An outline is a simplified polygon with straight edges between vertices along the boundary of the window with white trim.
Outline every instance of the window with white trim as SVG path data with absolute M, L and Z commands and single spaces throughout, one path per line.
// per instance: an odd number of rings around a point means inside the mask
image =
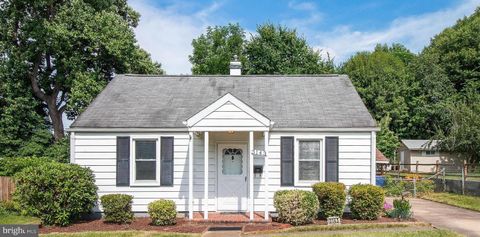
M 298 144 L 298 163 L 297 167 L 298 179 L 299 182 L 311 182 L 320 181 L 321 173 L 321 140 L 299 140 L 297 144 Z
M 134 139 L 133 142 L 133 184 L 159 185 L 160 170 L 159 169 L 159 144 L 158 139 Z

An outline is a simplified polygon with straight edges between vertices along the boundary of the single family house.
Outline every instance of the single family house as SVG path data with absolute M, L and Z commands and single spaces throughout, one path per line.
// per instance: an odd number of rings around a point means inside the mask
M 286 189 L 310 189 L 315 182 L 336 181 L 349 185 L 361 183 L 375 184 L 376 131 L 378 127 L 346 75 L 240 75 L 240 63 L 231 62 L 231 75 L 187 76 L 117 75 L 82 114 L 76 119 L 69 130 L 71 142 L 71 162 L 90 168 L 94 172 L 99 195 L 121 193 L 133 195 L 133 212 L 146 212 L 148 203 L 158 199 L 170 199 L 175 201 L 179 212 L 185 212 L 192 219 L 194 212 L 203 212 L 203 217 L 208 220 L 208 212 L 246 212 L 252 220 L 255 212 L 259 212 L 268 220 L 269 212 L 274 211 L 273 198 L 275 191 Z
M 438 140 L 408 139 L 402 139 L 400 146 L 397 150 L 397 159 L 400 164 L 400 170 L 405 171 L 427 173 L 438 172 L 435 170 L 444 167 L 450 171 L 457 171 L 458 167 L 461 167 L 459 162 L 460 160 L 456 155 L 448 152 L 442 151 L 437 147 Z

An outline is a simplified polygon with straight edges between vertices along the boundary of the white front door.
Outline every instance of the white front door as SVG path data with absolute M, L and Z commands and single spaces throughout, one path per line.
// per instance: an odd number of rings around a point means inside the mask
M 218 188 L 217 207 L 218 211 L 225 211 L 238 212 L 247 210 L 247 165 L 248 157 L 246 144 L 218 144 L 218 168 L 217 172 Z

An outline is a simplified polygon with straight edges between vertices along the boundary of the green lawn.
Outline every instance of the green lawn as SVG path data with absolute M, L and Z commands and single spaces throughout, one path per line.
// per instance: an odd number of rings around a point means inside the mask
M 112 236 L 127 237 L 199 237 L 199 234 L 188 234 L 166 233 L 152 232 L 140 231 L 112 231 L 108 232 L 93 232 L 71 233 L 63 233 L 45 234 L 40 236 L 49 237 L 108 237 Z
M 12 214 L 8 214 L 4 215 L 0 215 L 0 224 L 40 224 L 40 219 L 33 217 L 23 216 Z
M 426 199 L 455 206 L 472 210 L 476 211 L 480 211 L 480 197 L 478 196 L 474 196 L 462 195 L 450 193 L 429 193 L 431 194 L 424 195 L 422 198 Z
M 302 234 L 295 235 L 297 234 L 288 235 L 291 236 L 326 237 L 456 237 L 463 236 L 453 232 L 444 230 L 420 230 L 416 231 L 396 231 L 388 232 L 390 231 L 374 232 L 364 232 L 342 233 L 325 234 L 319 233 L 314 233 L 306 235 Z

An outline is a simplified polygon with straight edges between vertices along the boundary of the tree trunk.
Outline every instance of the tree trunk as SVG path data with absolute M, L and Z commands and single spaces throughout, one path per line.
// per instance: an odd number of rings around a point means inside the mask
M 31 87 L 35 96 L 47 104 L 48 111 L 48 115 L 52 123 L 54 134 L 55 143 L 60 140 L 64 137 L 64 132 L 62 116 L 66 105 L 61 106 L 57 105 L 57 97 L 60 90 L 56 84 L 52 91 L 54 92 L 48 95 L 41 89 L 37 80 L 37 77 L 39 73 L 39 69 L 43 59 L 42 53 L 38 53 L 35 59 L 33 64 L 33 68 L 29 76 Z
M 53 133 L 55 141 L 56 142 L 60 140 L 64 137 L 64 129 L 62 117 L 63 113 L 63 109 L 58 109 L 55 100 L 47 100 L 48 114 L 51 120 L 53 129 Z

